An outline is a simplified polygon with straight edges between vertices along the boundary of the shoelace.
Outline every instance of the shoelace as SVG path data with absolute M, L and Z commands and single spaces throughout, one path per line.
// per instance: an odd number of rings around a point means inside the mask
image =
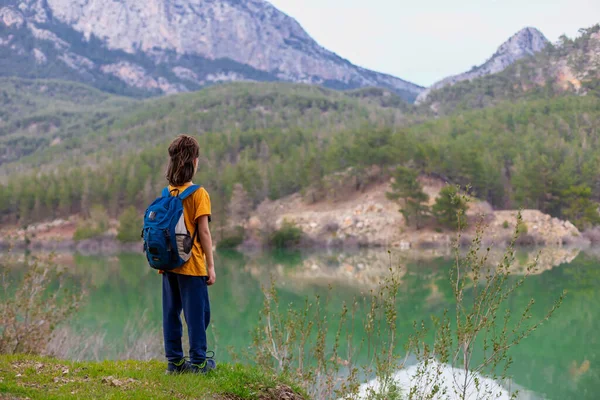
M 179 362 L 175 363 L 173 363 L 176 367 L 180 367 L 184 365 L 186 361 L 187 362 L 188 361 L 188 357 L 183 357 Z
M 214 358 L 215 354 L 214 351 L 207 351 L 205 355 L 205 360 L 200 364 L 195 364 L 197 367 L 202 368 L 202 369 L 206 367 L 208 359 L 209 360 L 213 360 L 214 362 Z

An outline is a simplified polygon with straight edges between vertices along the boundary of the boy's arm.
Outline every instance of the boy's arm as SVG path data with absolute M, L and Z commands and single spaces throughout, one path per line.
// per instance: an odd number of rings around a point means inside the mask
M 208 277 L 207 283 L 209 286 L 214 284 L 216 280 L 216 276 L 214 266 L 213 254 L 212 249 L 212 241 L 211 234 L 209 228 L 209 219 L 208 215 L 204 215 L 199 217 L 198 222 L 198 226 L 197 228 L 199 233 L 200 243 L 204 252 L 206 259 L 206 265 L 207 269 Z

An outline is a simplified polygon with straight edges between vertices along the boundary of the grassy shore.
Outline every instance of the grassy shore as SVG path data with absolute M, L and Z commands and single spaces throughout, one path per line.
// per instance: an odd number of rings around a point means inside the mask
M 284 398 L 291 400 L 305 399 L 302 390 L 285 379 L 262 371 L 254 367 L 239 365 L 219 364 L 217 370 L 205 375 L 197 375 L 189 374 L 174 376 L 165 375 L 166 363 L 158 361 L 143 362 L 139 361 L 73 362 L 50 358 L 18 355 L 14 356 L 0 355 L 0 399 L 16 399 L 20 398 L 41 399 L 81 399 L 85 398 L 104 399 L 204 399 L 224 400 L 253 399 L 267 400 Z

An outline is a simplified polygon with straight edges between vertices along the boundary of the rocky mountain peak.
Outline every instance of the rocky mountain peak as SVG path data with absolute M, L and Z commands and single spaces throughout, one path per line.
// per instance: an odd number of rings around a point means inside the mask
M 496 60 L 509 61 L 513 62 L 524 56 L 532 55 L 544 49 L 549 42 L 547 38 L 537 29 L 532 27 L 528 27 L 521 30 L 515 34 L 499 47 L 497 51 L 488 62 Z
M 526 27 L 512 36 L 500 46 L 490 59 L 480 66 L 476 67 L 469 71 L 464 73 L 448 77 L 436 83 L 421 93 L 417 99 L 417 104 L 425 101 L 429 93 L 434 90 L 440 89 L 445 86 L 454 84 L 461 81 L 470 80 L 484 76 L 497 73 L 502 71 L 520 59 L 534 54 L 544 49 L 549 42 L 547 38 L 537 29 L 532 27 Z
M 95 71 L 115 76 L 128 84 L 143 88 L 150 84 L 153 89 L 180 91 L 186 87 L 192 89 L 210 82 L 225 80 L 277 80 L 324 85 L 335 88 L 356 88 L 370 86 L 385 87 L 398 93 L 406 99 L 413 100 L 424 89 L 395 77 L 360 68 L 316 43 L 296 21 L 264 0 L 106 0 L 5 0 L 12 4 L 11 11 L 19 11 L 26 20 L 31 32 L 45 30 L 44 37 L 59 37 L 73 54 L 67 57 L 71 60 L 81 57 L 90 58 L 81 52 L 75 52 L 74 48 L 81 48 L 81 37 L 77 41 L 73 32 L 82 36 L 84 42 L 94 40 L 113 53 L 115 59 L 94 66 Z M 154 65 L 168 66 L 169 73 L 147 79 L 152 73 L 147 62 L 132 60 L 141 55 L 150 59 Z M 70 39 L 64 38 L 65 26 L 72 30 Z M 87 68 L 90 64 L 80 59 L 74 64 Z

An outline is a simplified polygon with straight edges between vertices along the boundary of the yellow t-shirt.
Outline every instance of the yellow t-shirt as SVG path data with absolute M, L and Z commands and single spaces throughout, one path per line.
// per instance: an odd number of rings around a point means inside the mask
M 198 221 L 201 216 L 208 215 L 210 218 L 211 212 L 211 206 L 209 194 L 202 186 L 183 201 L 184 213 L 184 220 L 187 229 L 193 237 L 198 227 Z M 178 274 L 196 276 L 208 276 L 207 272 L 205 258 L 205 253 L 202 247 L 197 233 L 192 248 L 192 254 L 190 258 L 185 264 L 178 268 L 171 271 Z M 183 193 L 193 183 L 189 182 L 181 186 L 176 187 L 169 185 L 169 190 L 179 190 L 179 193 Z M 173 196 L 176 192 L 172 192 Z

